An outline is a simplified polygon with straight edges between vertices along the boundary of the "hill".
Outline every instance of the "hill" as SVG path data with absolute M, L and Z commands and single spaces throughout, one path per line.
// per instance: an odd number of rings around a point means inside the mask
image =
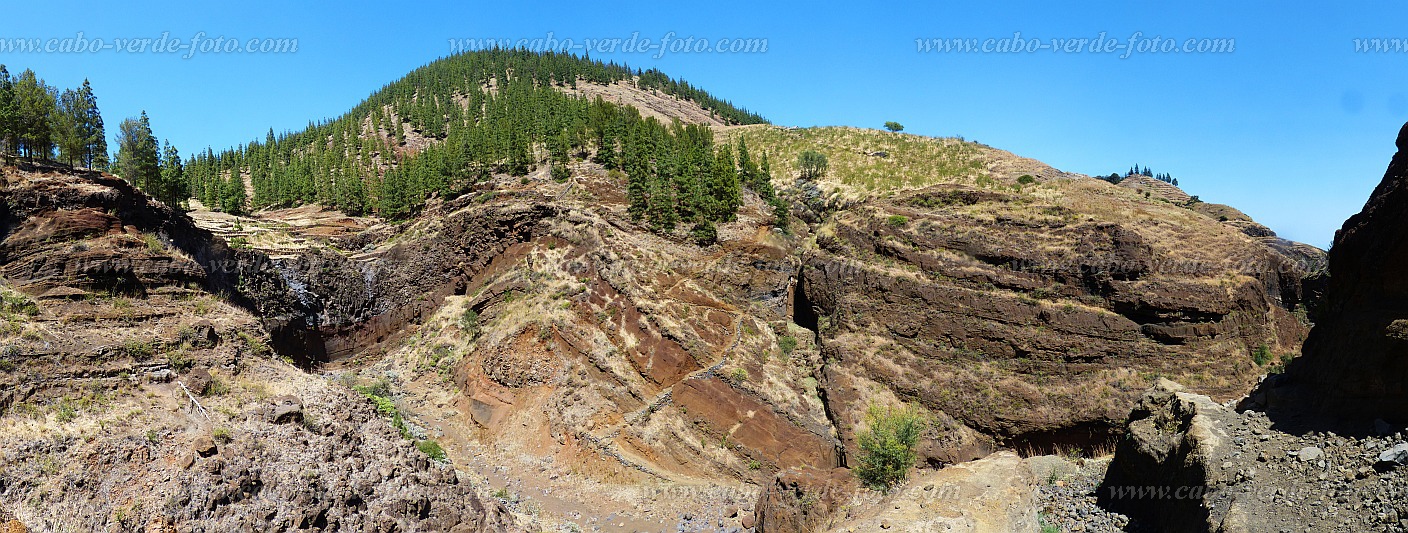
M 105 239 L 81 250 L 44 234 L 71 214 L 32 210 L 107 179 L 51 171 L 74 185 L 52 190 L 23 171 L 5 238 L 29 245 L 0 260 L 11 287 L 33 299 L 58 288 L 47 276 L 75 254 L 159 255 L 161 227 L 191 261 L 174 270 L 138 268 L 116 280 L 151 298 L 157 286 L 196 282 L 200 299 L 160 301 L 162 316 L 180 316 L 225 301 L 253 338 L 311 373 L 268 358 L 250 362 L 272 390 L 298 392 L 315 419 L 365 422 L 382 436 L 347 446 L 360 457 L 391 447 L 408 448 L 387 460 L 413 461 L 417 478 L 472 481 L 444 491 L 484 518 L 476 527 L 518 523 L 531 530 L 611 521 L 617 529 L 707 529 L 759 519 L 785 530 L 851 496 L 799 485 L 851 479 L 869 406 L 910 403 L 933 422 L 920 438 L 920 465 L 932 469 L 985 456 L 994 451 L 1094 453 L 1112 446 L 1140 392 L 1163 376 L 1224 400 L 1243 394 L 1304 341 L 1315 292 L 1306 288 L 1319 250 L 1279 248 L 1200 208 L 1072 173 L 978 143 L 850 128 L 789 128 L 774 126 L 664 75 L 558 56 L 499 51 L 445 58 L 387 86 L 341 118 L 188 162 L 198 209 L 189 217 L 148 203 L 126 187 L 117 222 L 100 217 Z M 231 431 L 267 431 L 241 412 L 266 398 L 218 396 L 206 401 L 230 410 Z M 181 352 L 181 329 L 151 327 L 154 359 Z M 400 434 L 437 445 L 449 466 L 426 465 Z M 827 158 L 828 171 L 802 180 L 798 158 L 808 151 Z M 104 286 L 66 281 L 60 294 L 102 291 Z M 35 396 L 31 403 L 59 413 L 61 396 Z M 213 268 L 210 259 L 240 259 L 258 268 Z M 385 417 L 343 419 L 343 411 L 369 412 L 373 407 Z M 202 364 L 228 380 L 219 358 Z M 328 521 L 354 506 L 328 505 Z M 174 282 L 145 272 L 186 272 Z M 24 414 L 9 409 L 0 420 L 19 422 Z M 42 369 L 24 361 L 13 376 Z M 53 519 L 33 509 L 25 521 Z M 120 339 L 128 330 L 94 333 Z

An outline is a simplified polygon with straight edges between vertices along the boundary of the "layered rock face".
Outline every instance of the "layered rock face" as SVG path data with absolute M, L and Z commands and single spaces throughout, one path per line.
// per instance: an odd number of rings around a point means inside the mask
M 284 280 L 257 252 L 232 250 L 180 214 L 158 205 L 114 176 L 42 165 L 0 166 L 0 270 L 7 278 L 0 291 L 0 520 L 9 531 L 234 531 L 239 530 L 516 531 L 513 517 L 448 464 L 430 459 L 362 397 L 339 383 L 308 374 L 274 357 L 266 330 L 310 331 L 297 325 L 308 314 Z
M 1059 183 L 1060 195 L 1028 195 L 956 185 L 936 186 L 888 199 L 873 199 L 836 213 L 817 230 L 817 250 L 807 253 L 798 291 L 798 309 L 813 308 L 817 319 L 799 310 L 799 325 L 814 319 L 825 360 L 823 387 L 848 445 L 877 384 L 903 399 L 916 400 L 940 415 L 924 455 L 929 462 L 944 464 L 980 457 L 1001 445 L 1047 452 L 1057 445 L 1083 447 L 1103 442 L 1124 419 L 1132 403 L 1156 375 L 1169 376 L 1191 384 L 1193 389 L 1225 399 L 1246 394 L 1263 370 L 1250 355 L 1258 348 L 1279 354 L 1296 350 L 1308 329 L 1295 311 L 1307 302 L 1302 285 L 1308 266 L 1214 219 L 1165 202 L 1115 194 L 1104 182 L 1085 180 Z
M 1361 212 L 1348 219 L 1337 234 L 1329 255 L 1329 282 L 1320 316 L 1306 343 L 1304 355 L 1289 366 L 1283 390 L 1268 390 L 1274 413 L 1316 425 L 1344 425 L 1348 431 L 1368 432 L 1376 418 L 1398 423 L 1408 422 L 1408 277 L 1401 269 L 1408 264 L 1408 124 L 1397 138 L 1397 150 L 1383 178 Z

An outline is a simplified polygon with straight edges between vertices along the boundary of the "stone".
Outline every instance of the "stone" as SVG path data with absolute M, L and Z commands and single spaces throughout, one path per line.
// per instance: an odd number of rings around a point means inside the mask
M 219 343 L 220 339 L 218 332 L 213 324 L 208 320 L 202 319 L 189 326 L 191 332 L 189 339 L 195 347 L 211 347 L 215 346 Z
M 1408 464 L 1408 443 L 1399 443 L 1380 453 L 1378 459 L 1381 464 L 1388 464 L 1401 465 Z
M 822 527 L 858 487 L 855 477 L 846 469 L 840 468 L 825 470 L 812 467 L 794 467 L 778 472 L 770 485 L 760 493 L 758 502 L 755 506 L 758 528 L 762 531 L 812 531 Z
M 166 383 L 171 381 L 175 377 L 175 373 L 171 369 L 162 368 L 147 373 L 147 376 L 150 381 L 154 383 Z
M 191 393 L 202 396 L 206 394 L 213 379 L 209 371 L 204 368 L 194 368 L 189 371 L 181 378 L 181 382 L 189 389 Z
M 200 435 L 192 442 L 192 452 L 202 457 L 208 457 L 214 455 L 219 452 L 216 445 L 210 436 L 206 435 Z
M 1325 454 L 1321 448 L 1313 446 L 1309 446 L 1301 449 L 1295 454 L 1301 462 L 1309 462 L 1318 460 Z
M 740 524 L 743 528 L 748 529 L 753 528 L 756 523 L 755 516 L 751 513 L 747 513 L 742 516 L 740 520 Z
M 282 395 L 277 397 L 273 398 L 273 404 L 269 412 L 269 421 L 278 424 L 303 422 L 303 405 L 300 398 L 290 395 Z

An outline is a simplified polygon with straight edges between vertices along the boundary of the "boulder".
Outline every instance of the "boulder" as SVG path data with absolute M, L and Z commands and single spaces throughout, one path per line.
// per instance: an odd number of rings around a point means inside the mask
M 1232 482 L 1229 471 L 1218 467 L 1232 456 L 1234 445 L 1226 429 L 1237 423 L 1238 414 L 1205 396 L 1184 392 L 1180 385 L 1161 378 L 1138 402 L 1129 417 L 1127 438 L 1120 441 L 1098 493 L 1102 505 L 1150 524 L 1158 524 L 1158 531 L 1217 531 L 1225 524 L 1239 523 L 1241 519 L 1225 505 L 1212 505 L 1220 488 Z
M 770 486 L 761 493 L 756 508 L 756 527 L 759 532 L 809 532 L 822 530 L 830 518 L 859 486 L 848 469 L 839 468 L 826 470 L 810 467 L 789 468 L 778 473 Z
M 1387 466 L 1395 466 L 1408 464 L 1408 443 L 1399 443 L 1394 446 L 1380 453 L 1378 457 L 1379 464 Z
M 298 423 L 303 421 L 303 405 L 300 398 L 290 395 L 283 395 L 273 398 L 273 404 L 269 411 L 269 421 L 276 424 L 293 423 Z
M 208 435 L 200 435 L 192 442 L 192 452 L 201 457 L 209 457 L 219 452 L 212 438 Z
M 189 371 L 181 378 L 181 382 L 189 389 L 191 393 L 199 395 L 205 395 L 213 379 L 209 371 L 203 368 L 194 368 Z

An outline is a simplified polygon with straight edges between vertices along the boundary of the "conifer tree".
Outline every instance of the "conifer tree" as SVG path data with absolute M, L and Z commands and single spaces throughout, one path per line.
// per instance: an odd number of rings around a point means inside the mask
M 8 71 L 4 65 L 0 63 L 0 153 L 11 154 L 15 153 L 16 147 L 15 131 L 14 131 L 16 115 L 15 101 L 13 89 L 13 81 Z
M 736 167 L 731 147 L 726 145 L 717 152 L 711 172 L 709 190 L 710 200 L 712 207 L 709 219 L 717 221 L 731 221 L 735 218 L 737 209 L 742 203 Z
M 56 96 L 52 88 L 43 83 L 32 70 L 26 69 L 14 82 L 12 88 L 15 104 L 15 113 L 12 127 L 20 155 L 33 159 L 37 157 L 47 160 L 52 154 L 53 148 L 52 127 L 51 120 L 56 108 Z
M 152 132 L 147 114 L 143 111 L 139 118 L 129 118 L 120 123 L 118 137 L 118 150 L 116 158 L 116 169 L 118 174 L 129 182 L 151 195 L 160 198 L 160 176 L 159 157 L 156 140 Z
M 84 140 L 81 158 L 83 166 L 90 169 L 104 170 L 108 167 L 107 154 L 108 150 L 104 125 L 97 101 L 89 81 L 86 78 L 77 93 L 82 102 L 82 108 L 86 113 L 81 123 L 80 132 Z
M 59 160 L 71 166 L 82 162 L 88 139 L 84 127 L 88 114 L 85 101 L 78 92 L 70 89 L 63 92 L 58 99 L 57 109 L 51 118 L 51 126 L 55 143 L 59 151 Z
M 162 202 L 174 209 L 187 210 L 186 201 L 189 187 L 184 171 L 184 166 L 177 149 L 167 141 L 164 147 L 161 159 L 160 178 L 160 185 L 158 197 Z

